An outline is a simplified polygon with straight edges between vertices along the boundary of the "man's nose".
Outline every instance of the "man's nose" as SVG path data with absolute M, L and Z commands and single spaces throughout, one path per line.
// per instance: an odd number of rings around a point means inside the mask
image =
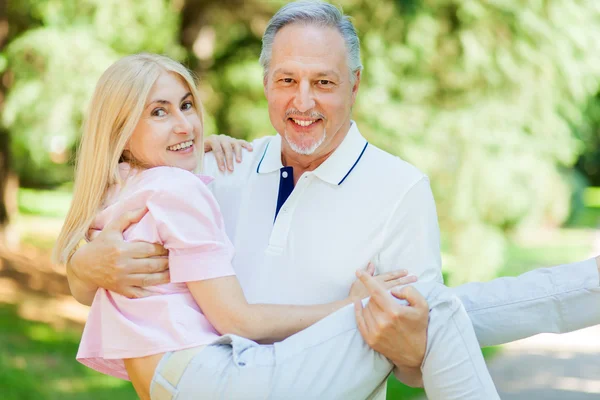
M 294 105 L 296 109 L 301 112 L 305 112 L 313 109 L 315 105 L 314 96 L 312 89 L 309 83 L 310 82 L 302 81 L 298 87 L 294 100 Z

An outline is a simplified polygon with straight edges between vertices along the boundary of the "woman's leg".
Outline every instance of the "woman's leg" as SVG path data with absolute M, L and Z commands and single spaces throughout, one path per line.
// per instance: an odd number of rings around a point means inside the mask
M 311 387 L 318 393 L 324 393 L 322 398 L 341 399 L 365 399 L 391 371 L 392 365 L 388 360 L 368 347 L 357 329 L 353 307 L 346 307 L 305 330 L 275 345 L 276 365 L 274 388 L 278 389 Z M 429 399 L 499 399 L 484 361 L 470 321 L 460 301 L 442 284 L 418 282 L 412 285 L 428 300 L 430 311 L 427 351 L 422 367 L 424 384 Z
M 193 358 L 169 390 L 177 392 L 179 400 L 196 398 L 233 399 L 349 399 L 364 400 L 389 374 L 393 366 L 387 359 L 367 346 L 357 329 L 353 307 L 349 305 L 305 330 L 283 341 L 271 346 L 261 346 L 249 340 L 231 335 L 224 335 L 217 344 L 209 346 Z M 461 303 L 442 285 L 431 283 L 415 283 L 414 287 L 427 299 L 431 310 L 426 357 L 422 367 L 427 394 L 430 399 L 499 399 L 485 365 L 469 319 Z M 161 361 L 153 385 L 153 392 L 165 372 Z
M 598 269 L 595 258 L 584 261 L 552 267 L 536 269 L 516 277 L 505 277 L 482 283 L 469 283 L 450 289 L 463 303 L 471 320 L 481 346 L 498 345 L 542 333 L 562 333 L 600 324 L 600 293 Z

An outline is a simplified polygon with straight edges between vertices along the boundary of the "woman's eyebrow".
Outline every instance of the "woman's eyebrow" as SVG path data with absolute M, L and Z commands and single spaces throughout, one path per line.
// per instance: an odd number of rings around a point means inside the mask
M 156 103 L 163 104 L 171 104 L 170 101 L 161 99 L 156 99 L 154 100 L 149 102 L 146 106 L 147 107 L 152 104 Z M 180 102 L 184 100 L 188 97 L 191 96 L 191 92 L 188 92 L 181 98 Z

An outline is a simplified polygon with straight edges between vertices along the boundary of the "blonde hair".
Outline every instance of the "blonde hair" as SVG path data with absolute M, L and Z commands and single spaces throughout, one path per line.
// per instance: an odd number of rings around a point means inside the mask
M 77 155 L 74 190 L 72 202 L 54 248 L 53 258 L 55 262 L 66 264 L 86 234 L 104 201 L 110 186 L 121 183 L 118 166 L 126 146 L 142 114 L 150 91 L 161 73 L 168 72 L 178 74 L 188 86 L 193 98 L 195 108 L 202 122 L 202 107 L 194 79 L 189 71 L 181 64 L 167 57 L 153 54 L 138 54 L 124 57 L 113 64 L 103 73 L 96 86 L 90 105 Z M 203 144 L 198 142 L 199 165 L 202 165 Z

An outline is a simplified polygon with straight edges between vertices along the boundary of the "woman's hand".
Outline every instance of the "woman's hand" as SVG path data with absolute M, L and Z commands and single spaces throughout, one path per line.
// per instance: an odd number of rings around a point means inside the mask
M 392 289 L 393 287 L 400 286 L 416 282 L 418 277 L 412 276 L 408 276 L 408 271 L 404 270 L 395 270 L 397 271 L 388 272 L 380 275 L 374 276 L 374 279 L 382 284 L 386 290 Z M 370 293 L 361 280 L 357 279 L 352 285 L 348 296 L 352 301 L 357 300 L 362 300 L 362 299 L 370 296 Z M 374 263 L 369 263 L 365 271 L 370 275 L 373 276 L 375 271 Z
M 242 148 L 252 151 L 253 150 L 252 146 L 249 142 L 224 135 L 212 135 L 204 138 L 204 153 L 212 151 L 213 152 L 220 171 L 224 172 L 226 168 L 230 171 L 234 171 L 234 164 L 233 159 L 235 154 L 235 159 L 239 164 L 242 160 Z

